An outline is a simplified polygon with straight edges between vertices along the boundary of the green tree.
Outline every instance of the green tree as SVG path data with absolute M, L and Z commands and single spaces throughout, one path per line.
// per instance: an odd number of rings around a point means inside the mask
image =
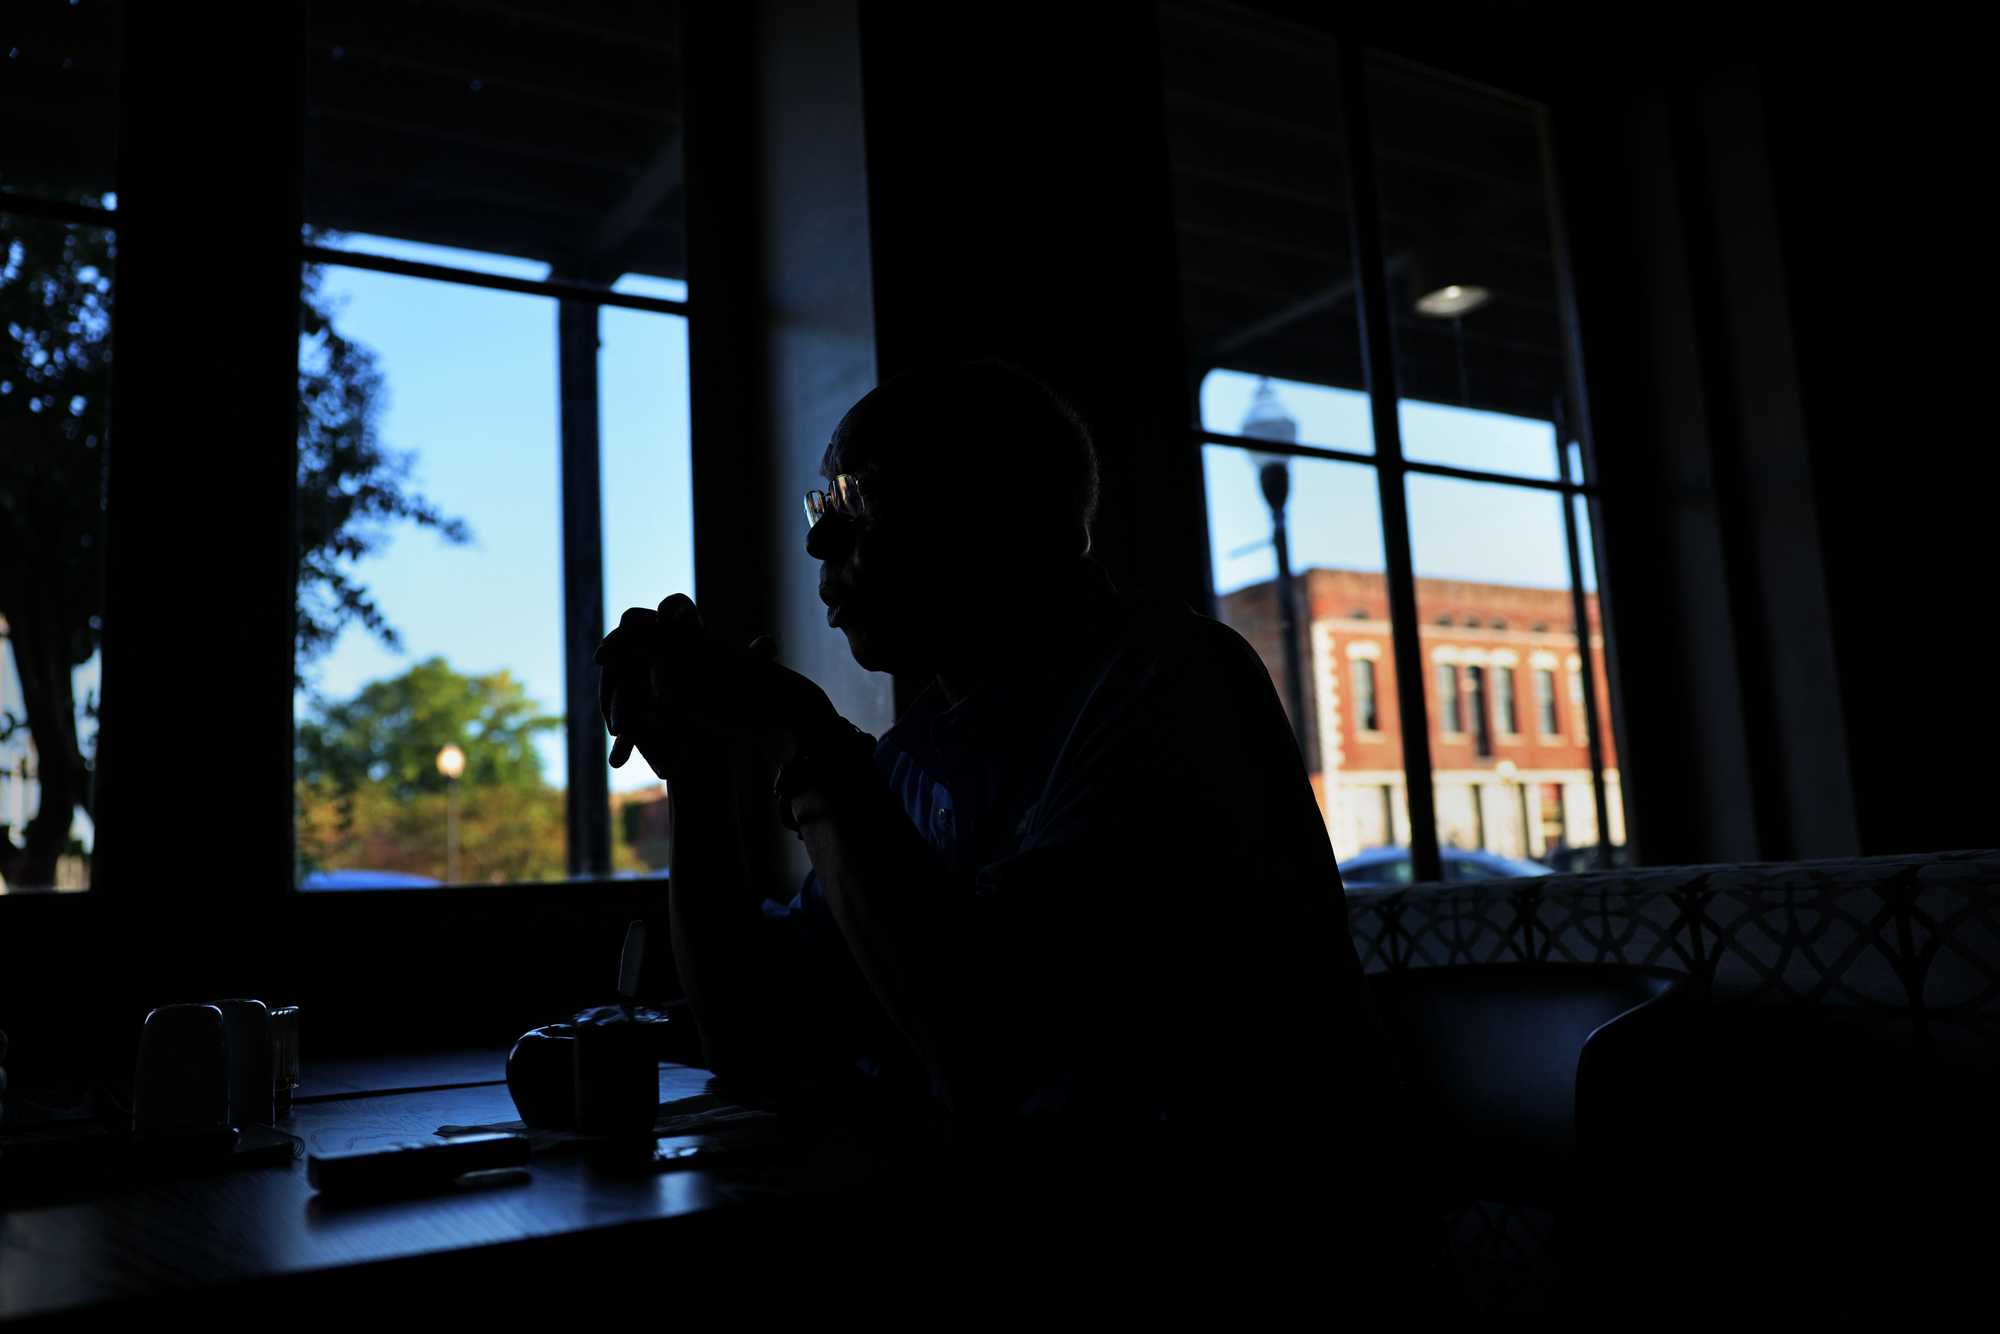
M 394 870 L 438 877 L 445 875 L 448 787 L 458 783 L 459 879 L 466 882 L 559 879 L 566 873 L 564 793 L 545 784 L 535 738 L 560 729 L 561 719 L 545 712 L 506 671 L 468 677 L 434 656 L 394 677 L 369 683 L 347 701 L 315 701 L 297 732 L 298 842 L 302 868 Z M 438 752 L 455 744 L 465 753 L 465 770 L 458 780 L 447 780 L 436 767 Z
M 447 876 L 448 795 L 424 792 L 398 800 L 384 783 L 367 783 L 345 792 L 326 785 L 300 785 L 297 833 L 302 870 L 357 869 L 397 871 L 443 879 Z M 561 879 L 566 875 L 564 798 L 557 788 L 467 787 L 458 794 L 458 880 L 463 883 L 499 883 Z
M 19 848 L 0 830 L 0 876 L 13 885 L 51 885 L 77 809 L 92 812 L 91 761 L 79 727 L 94 714 L 95 701 L 74 699 L 73 674 L 98 648 L 103 615 L 102 506 L 116 240 L 107 230 L 0 215 L 0 603 L 21 684 L 23 715 L 0 714 L 0 739 L 25 730 L 35 743 L 40 804 Z M 317 268 L 307 267 L 301 289 L 300 319 L 297 662 L 303 669 L 353 623 L 394 648 L 398 637 L 352 569 L 402 523 L 430 529 L 449 542 L 464 542 L 469 532 L 410 487 L 413 453 L 388 448 L 376 431 L 385 382 L 370 350 L 340 335 Z
M 431 657 L 395 677 L 369 683 L 348 701 L 316 701 L 297 731 L 297 778 L 308 786 L 352 791 L 376 783 L 398 801 L 422 793 L 443 793 L 448 783 L 435 766 L 438 753 L 447 744 L 457 744 L 467 757 L 461 782 L 467 787 L 502 787 L 531 790 L 543 787 L 542 761 L 533 743 L 538 736 L 561 728 L 561 717 L 546 713 L 507 672 L 467 677 L 453 670 L 442 657 Z
M 80 720 L 72 674 L 97 648 L 102 616 L 102 483 L 109 374 L 112 236 L 100 229 L 0 217 L 0 618 L 5 620 L 21 693 L 24 714 L 0 713 L 0 741 L 25 730 L 34 740 L 40 803 L 19 847 L 0 829 L 0 878 L 13 885 L 53 885 L 57 860 L 68 846 L 74 809 L 92 810 L 89 765 L 78 729 L 95 707 L 87 700 Z

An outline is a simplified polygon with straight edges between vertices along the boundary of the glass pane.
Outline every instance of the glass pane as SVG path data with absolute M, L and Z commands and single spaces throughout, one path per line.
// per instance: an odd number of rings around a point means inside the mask
M 606 307 L 601 312 L 600 352 L 605 624 L 614 625 L 627 606 L 654 606 L 670 592 L 696 593 L 693 575 L 693 515 L 687 371 L 687 320 L 674 316 Z M 610 771 L 614 871 L 621 873 L 665 871 L 671 842 L 664 787 L 641 760 Z
M 114 208 L 119 71 L 116 0 L 9 0 L 0 7 L 0 126 L 0 190 Z
M 1293 436 L 1302 443 L 1372 453 L 1373 441 L 1362 385 L 1344 154 L 1338 100 L 1331 87 L 1334 52 L 1328 37 L 1267 15 L 1222 6 L 1174 4 L 1162 8 L 1166 102 L 1190 383 L 1199 388 L 1200 425 L 1213 432 L 1268 437 L 1253 409 L 1259 381 L 1268 376 L 1284 393 Z
M 1596 856 L 1599 834 L 1585 719 L 1580 707 L 1583 654 L 1578 641 L 1563 525 L 1563 497 L 1553 492 L 1413 474 L 1407 484 L 1423 658 L 1432 665 L 1429 704 L 1438 834 L 1449 867 L 1455 849 L 1531 859 L 1562 870 L 1586 864 Z M 1624 840 L 1620 785 L 1607 737 L 1606 783 L 1613 844 Z M 1589 656 L 1601 690 L 1606 679 L 1595 592 L 1586 592 L 1585 606 L 1592 625 Z M 1448 723 L 1454 709 L 1462 721 L 1455 731 Z
M 1218 615 L 1258 649 L 1302 738 L 1302 745 L 1336 856 L 1345 868 L 1353 858 L 1355 884 L 1408 881 L 1408 819 L 1376 478 L 1369 466 L 1311 459 L 1271 460 L 1234 446 L 1207 446 L 1204 463 Z M 1284 521 L 1292 598 L 1288 609 L 1280 592 L 1275 517 Z M 1282 630 L 1289 618 L 1297 671 Z
M 307 269 L 301 344 L 300 514 L 302 531 L 297 758 L 302 888 L 558 879 L 566 874 L 555 306 L 552 300 L 361 270 Z
M 1540 114 L 1531 106 L 1387 63 L 1370 63 L 1368 88 L 1379 171 L 1383 237 L 1397 369 L 1404 398 L 1398 415 L 1408 459 L 1553 480 L 1563 471 L 1550 423 L 1564 418 L 1565 370 Z
M 102 476 L 107 437 L 114 238 L 106 229 L 52 223 L 0 213 L 0 483 L 0 893 L 88 888 L 94 835 L 91 819 L 103 605 Z

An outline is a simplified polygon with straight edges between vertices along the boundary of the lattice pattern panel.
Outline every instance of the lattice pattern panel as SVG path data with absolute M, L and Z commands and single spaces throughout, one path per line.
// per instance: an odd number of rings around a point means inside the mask
M 1676 968 L 1689 974 L 1697 992 L 1726 1003 L 1818 1005 L 1886 1036 L 1969 1061 L 1989 1061 L 2000 1045 L 2000 850 L 1798 863 L 1652 868 L 1350 894 L 1348 904 L 1354 943 L 1367 971 L 1513 961 L 1619 962 Z

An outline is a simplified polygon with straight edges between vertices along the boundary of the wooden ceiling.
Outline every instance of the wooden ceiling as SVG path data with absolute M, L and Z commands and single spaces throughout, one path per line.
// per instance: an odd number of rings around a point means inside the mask
M 307 65 L 306 214 L 309 224 L 548 261 L 561 273 L 602 281 L 630 271 L 674 279 L 686 276 L 678 5 L 597 0 L 521 3 L 504 0 L 313 0 Z

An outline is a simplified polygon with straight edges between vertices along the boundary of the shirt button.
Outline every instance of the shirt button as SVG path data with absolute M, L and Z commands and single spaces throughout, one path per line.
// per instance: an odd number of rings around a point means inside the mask
M 940 806 L 934 809 L 933 818 L 933 824 L 940 835 L 948 837 L 952 829 L 953 819 L 951 807 Z

